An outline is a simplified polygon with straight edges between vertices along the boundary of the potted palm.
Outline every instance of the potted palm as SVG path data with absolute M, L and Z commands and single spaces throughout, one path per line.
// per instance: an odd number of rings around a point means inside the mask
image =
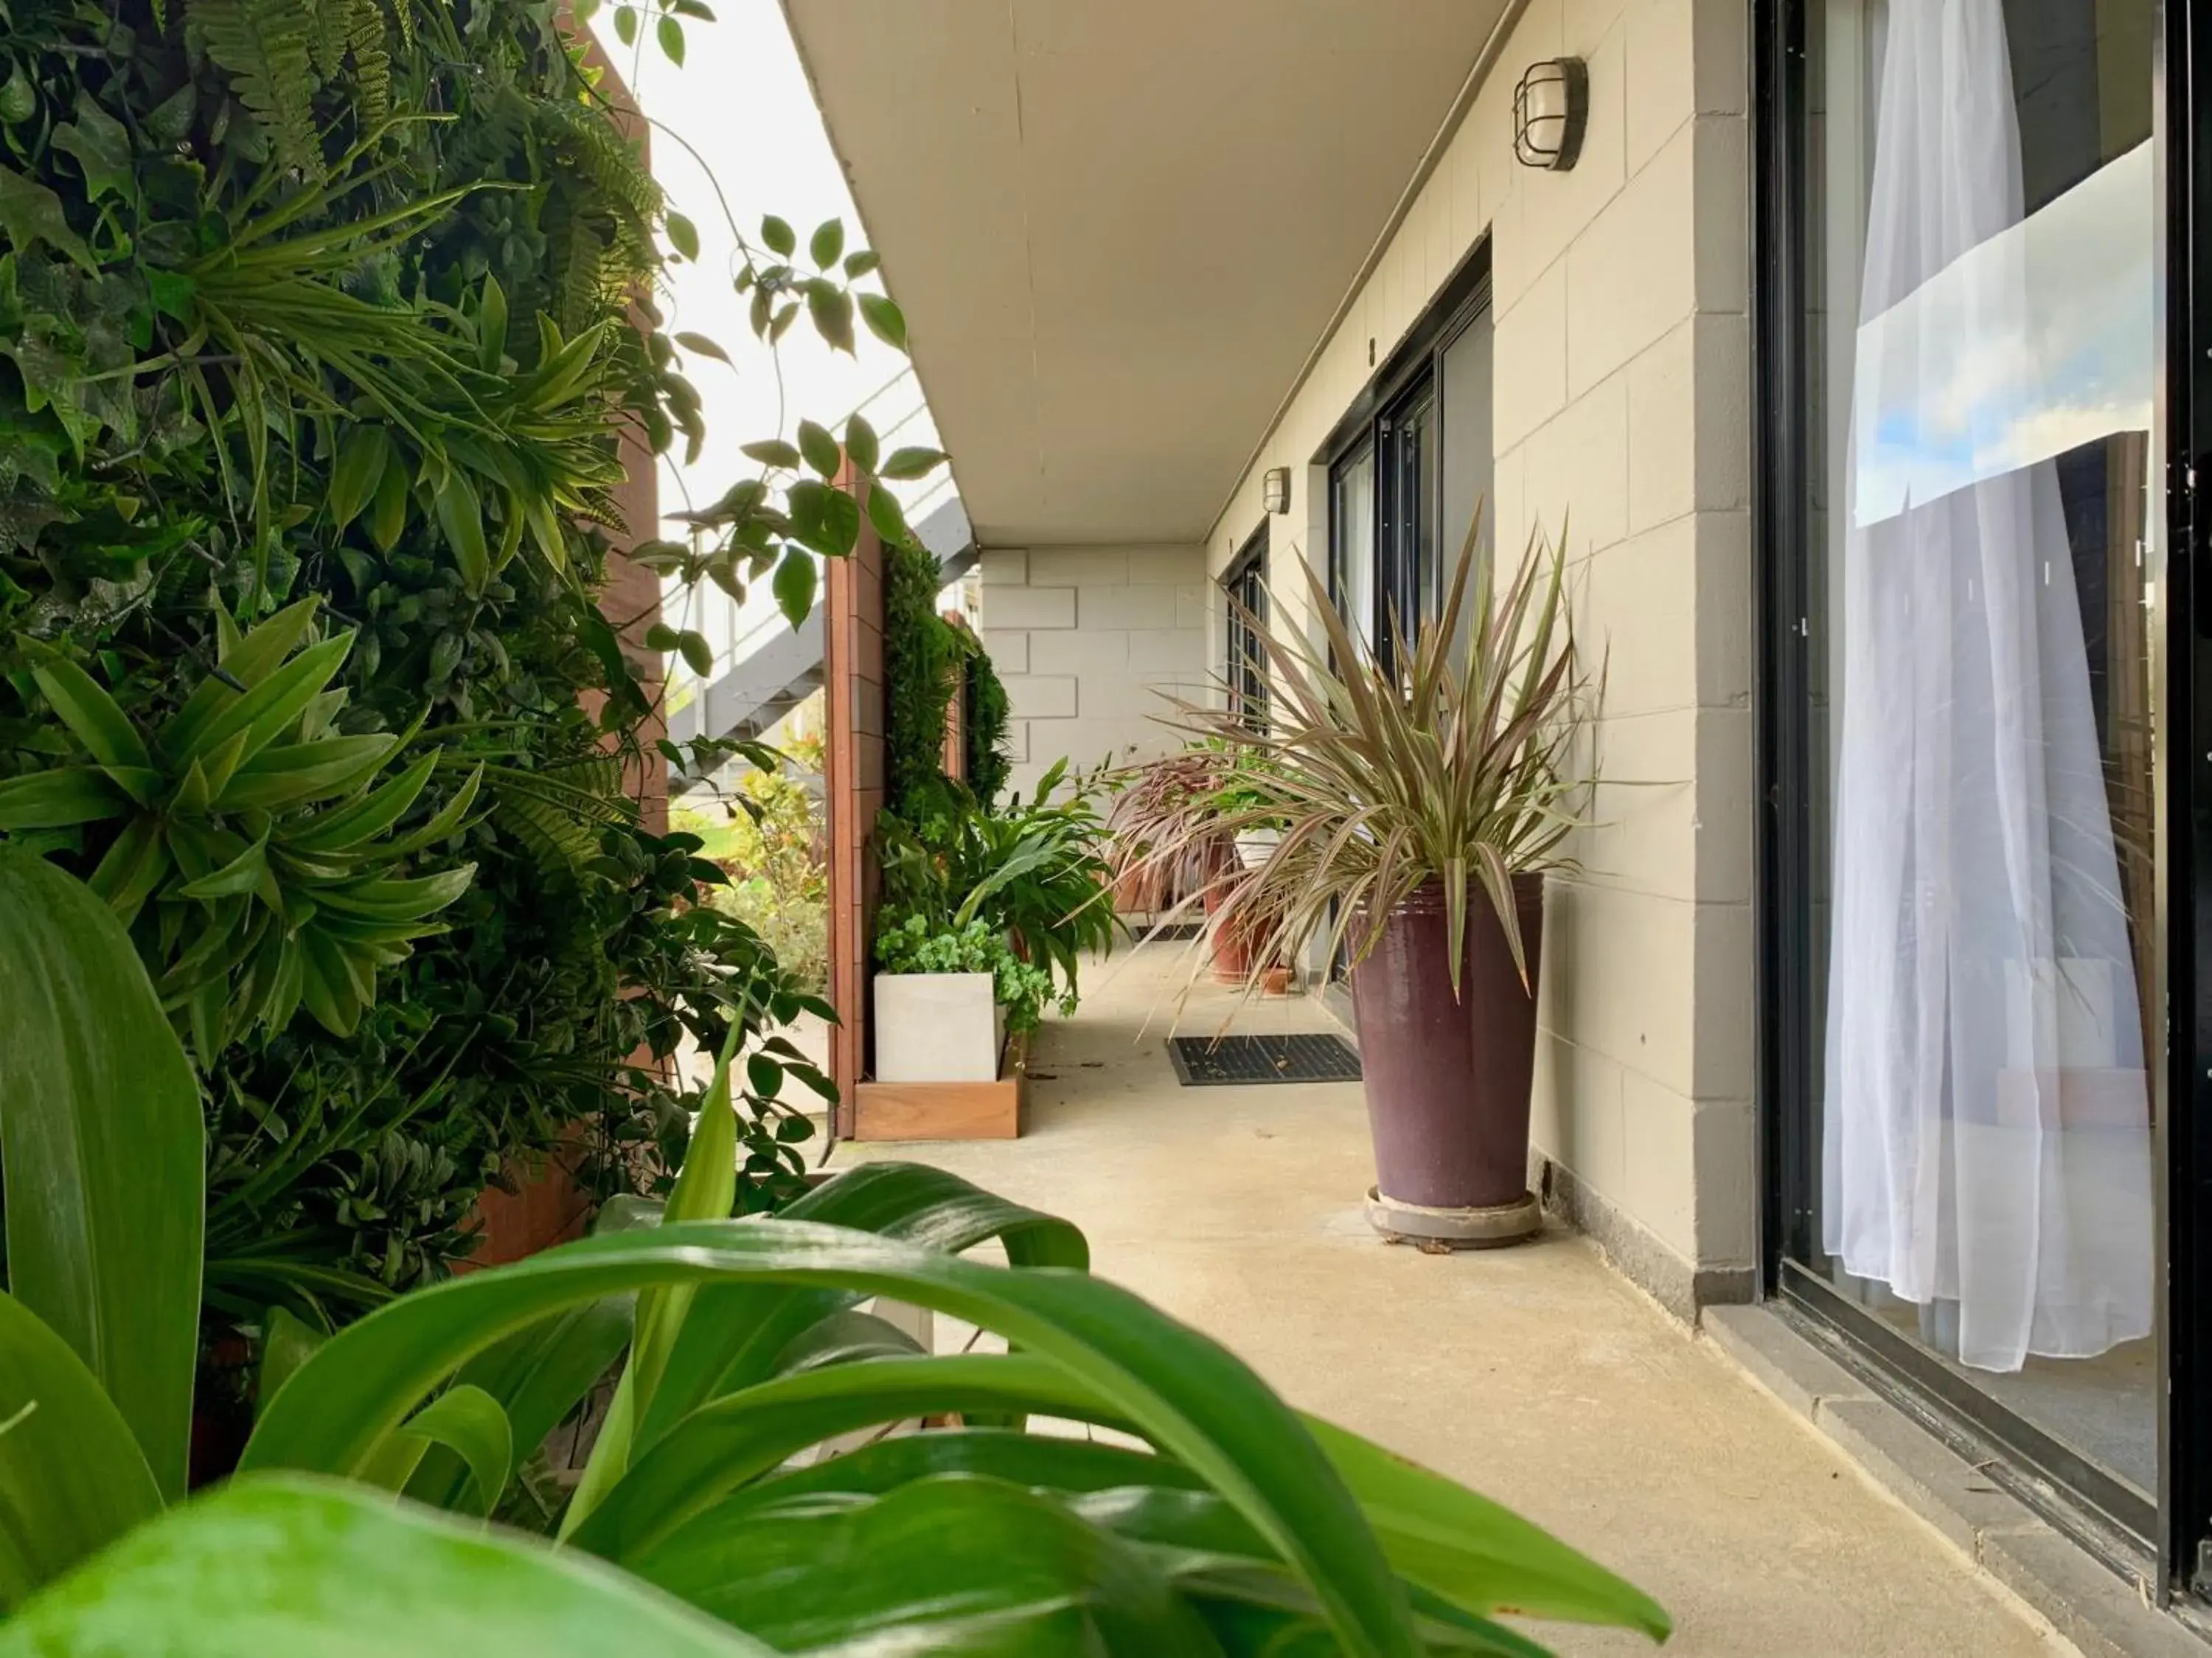
M 1236 802 L 1206 826 L 1212 836 L 1279 826 L 1276 843 L 1222 890 L 1206 922 L 1210 936 L 1258 934 L 1250 977 L 1316 935 L 1348 960 L 1377 1168 L 1369 1217 L 1383 1233 L 1471 1247 L 1513 1241 L 1538 1229 L 1541 1213 L 1526 1183 L 1544 875 L 1571 865 L 1564 850 L 1590 781 L 1578 747 L 1596 698 L 1578 661 L 1564 596 L 1562 555 L 1536 537 L 1504 582 L 1471 532 L 1455 566 L 1441 615 L 1385 664 L 1341 622 L 1310 569 L 1304 573 L 1322 642 L 1245 618 L 1269 661 L 1273 682 L 1268 728 L 1255 731 L 1232 712 L 1179 703 L 1176 725 L 1221 745 L 1235 759 Z M 1158 855 L 1176 856 L 1176 839 L 1165 837 Z

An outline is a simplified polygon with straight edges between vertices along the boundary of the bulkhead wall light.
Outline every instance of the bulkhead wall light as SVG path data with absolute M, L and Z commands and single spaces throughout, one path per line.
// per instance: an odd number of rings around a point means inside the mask
M 1577 57 L 1544 60 L 1528 67 L 1516 86 L 1513 99 L 1515 155 L 1524 166 L 1565 172 L 1575 164 L 1583 140 L 1588 107 L 1587 71 L 1583 61 Z

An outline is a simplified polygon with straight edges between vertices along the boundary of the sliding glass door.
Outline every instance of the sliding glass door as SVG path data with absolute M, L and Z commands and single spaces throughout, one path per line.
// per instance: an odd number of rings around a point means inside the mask
M 2162 387 L 2158 0 L 1791 0 L 1762 10 L 1761 414 L 1766 799 L 1762 891 L 1772 1286 L 1840 1334 L 1874 1370 L 1937 1405 L 2000 1453 L 1992 1468 L 2027 1495 L 2061 1485 L 2069 1508 L 2155 1545 L 2166 1471 L 2160 1411 L 2168 1362 L 2160 1329 L 2168 847 L 2160 808 L 2172 741 L 2158 402 Z

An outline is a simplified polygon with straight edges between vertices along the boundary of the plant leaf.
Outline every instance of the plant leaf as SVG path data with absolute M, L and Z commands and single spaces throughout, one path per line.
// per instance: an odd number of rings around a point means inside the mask
M 996 1239 L 1012 1264 L 1082 1270 L 1088 1265 L 1088 1247 L 1081 1231 L 1066 1221 L 1010 1202 L 947 1172 L 921 1165 L 884 1161 L 850 1169 L 787 1205 L 786 1216 L 836 1224 L 954 1253 Z M 640 1446 L 648 1446 L 684 1414 L 720 1393 L 757 1383 L 777 1374 L 784 1356 L 817 1325 L 859 1298 L 834 1291 L 748 1284 L 709 1286 L 700 1292 L 640 1433 Z
M 879 469 L 879 477 L 894 481 L 909 481 L 921 479 L 945 462 L 948 457 L 940 450 L 922 447 L 904 447 L 893 451 Z
M 851 457 L 855 466 L 865 472 L 874 472 L 879 458 L 879 441 L 872 424 L 857 413 L 848 418 L 846 426 L 845 450 Z
M 852 324 L 854 297 L 826 281 L 818 279 L 807 289 L 807 307 L 818 335 L 834 348 L 854 355 L 855 344 Z M 862 296 L 863 313 L 873 316 L 867 309 L 868 302 L 878 296 Z M 880 333 L 872 320 L 869 326 Z
M 1530 1617 L 1608 1624 L 1638 1629 L 1660 1642 L 1668 1637 L 1672 1619 L 1650 1597 L 1506 1508 L 1326 1421 L 1308 1415 L 1305 1423 L 1375 1524 L 1392 1564 L 1404 1576 L 1472 1612 L 1511 1611 Z
M 802 419 L 798 425 L 798 445 L 807 464 L 826 482 L 835 479 L 842 465 L 842 452 L 834 436 L 823 427 L 810 420 Z
M 131 1430 L 79 1356 L 10 1295 L 0 1294 L 0 1612 L 12 1612 L 38 1588 L 161 1512 L 163 1499 Z
M 872 486 L 866 491 L 866 516 L 876 533 L 885 543 L 896 546 L 907 544 L 911 533 L 900 503 L 888 489 Z
M 137 194 L 131 141 L 123 124 L 102 107 L 88 91 L 80 90 L 72 122 L 55 128 L 52 147 L 75 156 L 84 175 L 87 200 L 96 201 L 111 192 L 129 200 Z
M 861 294 L 858 300 L 861 317 L 870 330 L 885 343 L 902 351 L 907 349 L 908 340 L 906 323 L 900 308 L 886 296 Z
M 100 767 L 70 765 L 0 781 L 0 832 L 64 827 L 110 818 L 128 808 L 129 799 Z
M 514 1464 L 513 1431 L 504 1410 L 490 1394 L 471 1384 L 456 1384 L 429 1403 L 380 1448 L 379 1460 L 388 1458 L 397 1478 L 369 1480 L 392 1489 L 406 1489 L 424 1454 L 432 1446 L 443 1446 L 459 1454 L 465 1466 L 477 1498 L 468 1511 L 480 1517 L 491 1512 L 505 1489 Z
M 761 223 L 761 238 L 772 252 L 783 258 L 789 258 L 796 249 L 796 235 L 789 223 L 778 216 L 771 215 L 763 217 Z
M 794 630 L 803 625 L 814 607 L 818 576 L 815 557 L 799 547 L 789 547 L 779 563 L 772 578 L 772 589 L 780 610 Z
M 434 496 L 434 509 L 441 529 L 455 558 L 469 593 L 480 596 L 489 580 L 492 570 L 480 498 L 475 487 L 466 475 L 457 467 L 450 470 Z
M 817 226 L 810 240 L 809 254 L 817 270 L 826 271 L 838 262 L 842 254 L 845 239 L 843 228 L 840 221 L 832 218 Z
M 410 1293 L 339 1333 L 294 1377 L 256 1428 L 241 1466 L 251 1471 L 289 1467 L 352 1473 L 427 1392 L 476 1352 L 567 1306 L 629 1289 L 742 1283 L 783 1284 L 892 1297 L 974 1321 L 1064 1369 L 1221 1492 L 1315 1589 L 1340 1643 L 1355 1658 L 1417 1658 L 1421 1649 L 1403 1594 L 1357 1507 L 1310 1434 L 1256 1376 L 1225 1350 L 1126 1293 L 1081 1274 L 992 1268 L 881 1238 L 781 1218 L 770 1222 L 693 1221 L 580 1240 L 516 1263 Z
M 900 1653 L 1146 1654 L 1146 1658 L 1220 1658 L 1222 1649 L 1197 1610 L 1179 1594 L 1157 1556 L 1076 1516 L 1048 1496 L 979 1476 L 953 1475 L 923 1480 L 878 1498 L 737 1518 L 647 1562 L 644 1576 L 714 1615 L 791 1651 L 816 1649 L 828 1629 L 895 1630 Z
M 263 1319 L 260 1359 L 256 1381 L 256 1409 L 264 1406 L 302 1363 L 328 1338 L 325 1332 L 314 1329 L 282 1306 L 270 1308 Z
M 802 456 L 797 447 L 781 440 L 764 440 L 742 446 L 741 453 L 767 466 L 787 468 L 795 468 L 802 463 Z
M 1126 1429 L 1126 1421 L 1100 1404 L 1092 1391 L 1050 1362 L 1024 1355 L 959 1354 L 943 1356 L 872 1358 L 805 1370 L 721 1397 L 689 1415 L 633 1462 L 627 1474 L 571 1536 L 575 1545 L 626 1566 L 654 1550 L 738 1487 L 769 1473 L 799 1451 L 856 1429 L 955 1412 L 1042 1413 Z
M 56 714 L 102 767 L 136 772 L 150 768 L 152 761 L 143 741 L 107 692 L 77 662 L 56 655 L 33 667 L 33 676 Z
M 381 483 L 392 459 L 392 444 L 384 426 L 364 421 L 350 426 L 340 446 L 325 500 L 335 533 L 341 533 L 367 506 Z
M 7 168 L 0 166 L 0 230 L 17 252 L 27 254 L 41 241 L 90 274 L 98 269 L 89 248 L 68 223 L 60 198 L 52 189 Z
M 82 886 L 44 861 L 0 846 L 0 1173 L 4 1181 L 9 1292 L 82 1358 L 135 1436 L 162 1494 L 173 1499 L 185 1490 L 199 1316 L 204 1166 L 203 1117 L 194 1075 L 134 948 L 113 913 Z
M 0 1658 L 43 1658 L 46 1654 L 163 1654 L 165 1658 L 234 1658 L 240 1653 L 283 1654 L 287 1658 L 355 1658 L 367 1651 L 423 1654 L 526 1652 L 536 1658 L 604 1658 L 611 1652 L 650 1652 L 657 1658 L 774 1658 L 771 1649 L 580 1555 L 530 1544 L 506 1533 L 456 1525 L 418 1508 L 331 1482 L 288 1478 L 235 1481 L 148 1526 L 41 1595 L 0 1628 Z
M 563 1538 L 586 1517 L 628 1471 L 634 1424 L 645 1414 L 697 1290 L 692 1283 L 642 1287 L 637 1298 L 630 1359 L 617 1387 L 616 1400 L 562 1524 Z M 665 1207 L 663 1222 L 726 1220 L 735 1205 L 737 1125 L 730 1070 L 744 1034 L 742 1021 L 732 1021 L 702 1106 L 682 1167 Z

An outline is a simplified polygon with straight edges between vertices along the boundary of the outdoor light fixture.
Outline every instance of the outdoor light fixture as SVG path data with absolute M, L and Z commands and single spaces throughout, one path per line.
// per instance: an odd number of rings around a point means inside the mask
M 1580 58 L 1565 58 L 1541 61 L 1529 67 L 1516 86 L 1513 96 L 1514 149 L 1517 161 L 1531 168 L 1562 171 L 1571 168 L 1577 159 L 1587 115 L 1587 71 Z
M 1286 514 L 1290 509 L 1291 491 L 1289 467 L 1285 466 L 1268 468 L 1263 474 L 1263 503 L 1267 511 L 1272 514 Z

